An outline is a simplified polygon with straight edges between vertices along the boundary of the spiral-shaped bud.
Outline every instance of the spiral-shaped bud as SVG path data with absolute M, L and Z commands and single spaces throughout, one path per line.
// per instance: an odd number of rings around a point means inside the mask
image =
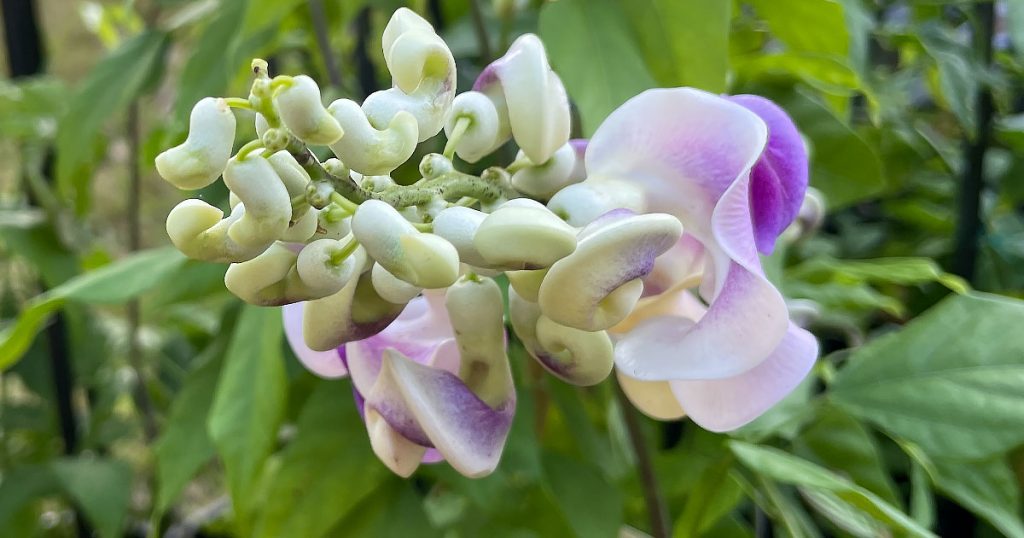
M 353 170 L 365 175 L 387 175 L 410 158 L 415 150 L 418 139 L 418 123 L 416 117 L 403 110 L 397 111 L 384 125 L 373 125 L 361 107 L 349 99 L 339 99 L 331 104 L 328 109 L 331 115 L 344 127 L 345 135 L 330 146 L 332 151 Z
M 236 125 L 235 117 L 224 99 L 207 97 L 200 100 L 193 108 L 190 115 L 189 134 L 183 143 L 159 154 L 155 161 L 157 172 L 166 180 L 180 189 L 193 190 L 205 187 L 215 181 L 223 172 L 231 155 Z
M 434 234 L 420 232 L 389 204 L 376 200 L 368 200 L 360 205 L 352 219 L 352 232 L 358 241 L 364 246 L 371 257 L 396 277 L 421 288 L 443 288 L 449 286 L 458 278 L 459 260 L 457 251 L 449 242 Z
M 538 302 L 545 316 L 563 325 L 587 331 L 597 331 L 612 327 L 627 317 L 644 291 L 641 278 L 651 272 L 656 258 L 678 242 L 682 234 L 682 226 L 675 217 L 665 214 L 636 215 L 627 210 L 617 210 L 603 216 L 581 230 L 576 251 L 553 264 L 539 287 Z
M 507 113 L 500 114 L 493 101 L 484 94 L 476 91 L 467 91 L 456 96 L 444 128 L 447 138 L 451 137 L 457 123 L 461 120 L 468 122 L 465 132 L 454 147 L 456 152 L 465 162 L 474 163 L 495 150 L 508 140 L 511 134 Z
M 407 112 L 416 118 L 418 126 L 418 142 L 426 141 L 441 130 L 455 94 L 456 68 L 454 59 L 448 47 L 426 20 L 407 8 L 401 8 L 395 12 L 384 31 L 382 42 L 385 60 L 393 79 L 394 88 L 376 92 L 367 97 L 362 106 L 370 124 L 378 128 L 391 124 L 392 119 L 401 111 Z
M 375 263 L 371 270 L 371 280 L 375 290 L 380 297 L 394 304 L 406 304 L 420 293 L 422 289 L 396 277 L 379 264 Z
M 541 204 L 528 199 L 517 199 L 506 203 L 485 218 L 478 228 L 474 238 L 474 247 L 491 266 L 513 269 L 538 269 L 547 267 L 568 255 L 576 248 L 576 231 Z
M 550 68 L 543 44 L 538 37 L 532 34 L 524 34 L 513 43 L 506 54 L 486 67 L 476 81 L 472 90 L 483 92 L 495 103 L 496 109 L 507 116 L 513 138 L 533 163 L 546 163 L 553 153 L 568 141 L 570 132 L 570 112 L 568 98 L 561 80 Z
M 323 105 L 319 88 L 313 79 L 304 74 L 291 79 L 290 83 L 277 92 L 274 97 L 282 122 L 297 138 L 309 144 L 322 145 L 334 144 L 343 136 L 344 131 L 337 121 Z
M 512 186 L 517 190 L 535 199 L 548 200 L 556 193 L 571 184 L 583 180 L 574 175 L 577 169 L 579 159 L 576 150 L 567 142 L 554 153 L 548 161 L 538 164 L 530 163 L 515 171 L 511 178 Z M 528 159 L 524 152 L 520 151 L 517 161 Z
M 610 180 L 589 180 L 567 186 L 552 196 L 547 205 L 550 210 L 561 217 L 572 226 L 583 227 L 602 215 L 616 209 L 627 209 L 639 213 L 644 211 L 646 205 L 644 194 L 639 188 L 624 181 Z
M 241 159 L 236 156 L 229 161 L 224 173 L 224 184 L 238 197 L 246 212 L 229 228 L 228 233 L 231 239 L 240 245 L 245 246 L 265 245 L 278 239 L 287 230 L 291 217 L 291 203 L 288 191 L 267 159 L 255 154 L 251 154 Z
M 228 234 L 230 227 L 239 221 L 246 212 L 242 204 L 235 205 L 230 215 L 225 218 L 221 210 L 197 199 L 190 199 L 179 203 L 168 215 L 166 221 L 166 230 L 170 239 L 177 249 L 190 258 L 209 262 L 222 263 L 240 262 L 254 258 L 265 250 L 273 243 L 272 239 L 261 244 L 241 245 L 235 242 Z
M 460 353 L 460 378 L 481 400 L 491 406 L 497 406 L 514 396 L 511 372 L 505 349 L 504 311 L 501 290 L 492 278 L 468 276 L 460 279 L 448 289 L 445 299 L 446 308 Z
M 487 218 L 487 214 L 471 208 L 459 206 L 453 206 L 442 210 L 437 214 L 432 222 L 433 226 L 433 233 L 445 239 L 455 247 L 462 262 L 477 267 L 489 267 L 489 262 L 477 251 L 474 240 L 478 229 L 483 222 Z

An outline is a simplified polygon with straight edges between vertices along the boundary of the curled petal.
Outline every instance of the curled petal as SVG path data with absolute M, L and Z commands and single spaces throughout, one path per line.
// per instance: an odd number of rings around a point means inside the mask
M 235 157 L 230 160 L 224 172 L 224 183 L 238 198 L 245 209 L 244 214 L 228 228 L 228 234 L 233 241 L 244 246 L 255 246 L 279 239 L 288 228 L 291 217 L 291 199 L 286 188 L 268 160 L 258 155 L 250 155 L 242 159 Z
M 588 180 L 581 183 L 569 185 L 552 196 L 548 203 L 548 208 L 572 226 L 581 227 L 585 226 L 600 216 L 616 209 L 627 209 L 639 213 L 644 212 L 646 207 L 643 190 L 624 181 L 612 180 Z
M 316 351 L 324 351 L 336 348 L 348 342 L 364 339 L 379 332 L 389 325 L 401 312 L 405 305 L 396 305 L 381 298 L 373 288 L 369 273 L 364 271 L 360 276 L 351 278 L 340 291 L 332 295 L 305 303 L 303 334 L 307 346 Z M 360 248 L 351 255 L 355 267 L 361 267 L 357 273 L 368 268 L 365 252 Z
M 508 271 L 505 273 L 510 285 L 516 292 L 520 296 L 528 301 L 536 303 L 538 301 L 540 288 L 549 269 L 539 269 L 534 270 Z
M 477 251 L 474 240 L 478 229 L 483 222 L 487 218 L 487 214 L 471 208 L 459 206 L 454 206 L 441 210 L 433 220 L 433 232 L 448 241 L 455 247 L 462 262 L 477 267 L 487 267 L 490 263 Z
M 301 363 L 310 371 L 320 377 L 330 379 L 344 377 L 347 373 L 343 358 L 344 348 L 340 348 L 323 351 L 314 351 L 305 344 L 302 334 L 303 318 L 303 311 L 304 307 L 302 303 L 293 303 L 282 307 L 285 336 L 292 350 Z
M 711 282 L 709 312 L 690 328 L 655 318 L 644 323 L 622 338 L 616 349 L 616 361 L 626 374 L 643 380 L 692 379 L 712 379 L 736 376 L 758 365 L 777 347 L 788 327 L 788 314 L 782 297 L 763 275 L 755 244 L 750 201 L 750 171 L 760 155 L 768 136 L 765 123 L 754 113 L 726 99 L 698 90 L 684 88 L 667 90 L 650 90 L 632 99 L 611 114 L 591 140 L 586 154 L 588 175 L 592 178 L 628 179 L 643 188 L 648 209 L 676 215 L 688 231 L 707 248 L 713 272 L 705 280 Z
M 490 265 L 513 269 L 537 269 L 547 267 L 573 252 L 576 247 L 575 230 L 540 204 L 532 205 L 516 204 L 512 201 L 504 205 L 486 217 L 479 227 L 474 238 L 474 244 L 478 252 Z
M 282 123 L 297 137 L 306 143 L 318 145 L 331 145 L 344 135 L 344 131 L 335 118 L 330 115 L 323 105 L 319 88 L 313 79 L 305 75 L 292 78 L 291 83 L 275 94 L 274 100 L 280 113 Z
M 339 264 L 332 259 L 335 253 L 345 247 L 341 242 L 330 239 L 319 239 L 308 244 L 300 251 L 296 260 L 296 274 L 299 280 L 300 287 L 312 298 L 321 298 L 338 292 L 348 281 L 356 276 L 362 268 L 359 266 L 360 260 L 351 255 Z
M 652 271 L 656 258 L 677 243 L 682 233 L 682 227 L 676 218 L 663 214 L 635 215 L 625 209 L 611 212 L 590 224 L 581 232 L 578 246 L 573 253 L 552 265 L 539 289 L 539 305 L 546 316 L 561 324 L 587 331 L 595 331 L 609 328 L 622 321 L 632 311 L 643 290 L 642 278 Z
M 474 84 L 473 90 L 481 91 L 497 102 L 506 105 L 513 138 L 533 163 L 545 163 L 556 150 L 568 141 L 570 130 L 570 115 L 568 99 L 562 82 L 550 67 L 543 44 L 538 37 L 532 34 L 523 34 L 513 43 L 506 54 L 486 67 Z
M 456 96 L 452 104 L 452 108 L 444 128 L 446 135 L 450 139 L 458 120 L 468 120 L 469 124 L 455 148 L 456 153 L 466 162 L 474 163 L 495 150 L 509 138 L 510 132 L 507 114 L 500 114 L 495 105 L 486 95 L 475 91 L 467 91 Z
M 422 288 L 444 288 L 458 279 L 459 267 L 459 257 L 455 248 L 440 236 L 420 232 L 389 204 L 376 200 L 368 200 L 360 205 L 352 219 L 352 233 L 365 248 L 370 256 L 396 277 Z
M 203 188 L 216 180 L 224 170 L 230 157 L 234 138 L 236 123 L 235 117 L 224 99 L 207 97 L 200 100 L 191 110 L 189 134 L 183 143 L 158 155 L 155 161 L 157 171 L 163 178 L 180 189 L 192 190 Z
M 404 478 L 410 477 L 424 459 L 427 450 L 425 446 L 411 441 L 394 428 L 372 407 L 367 407 L 365 411 L 365 420 L 373 451 L 384 464 L 395 473 Z
M 768 254 L 773 250 L 776 239 L 797 216 L 803 202 L 808 183 L 808 156 L 803 140 L 791 118 L 780 107 L 769 100 L 755 95 L 735 95 L 728 99 L 755 113 L 766 123 L 768 131 L 767 145 L 751 172 L 750 199 L 756 244 L 759 251 Z
M 551 156 L 548 161 L 538 164 L 531 163 L 517 170 L 512 177 L 512 183 L 513 187 L 532 198 L 546 200 L 569 184 L 582 180 L 582 178 L 574 179 L 574 173 L 577 167 L 577 153 L 570 144 L 566 143 Z M 528 159 L 522 152 L 517 160 Z
M 418 124 L 416 118 L 408 112 L 399 109 L 391 118 L 389 122 L 383 125 L 372 125 L 363 110 L 353 100 L 341 99 L 332 103 L 327 110 L 344 128 L 347 134 L 330 146 L 335 155 L 351 169 L 361 174 L 372 176 L 388 174 L 410 158 L 415 150 L 418 138 Z
M 304 243 L 310 240 L 317 232 L 318 227 L 319 211 L 308 209 L 297 220 L 291 223 L 286 231 L 281 236 L 281 241 L 287 242 Z
M 277 306 L 294 302 L 303 298 L 288 300 L 285 280 L 294 267 L 297 256 L 295 252 L 279 243 L 275 243 L 259 256 L 244 262 L 231 264 L 224 276 L 225 287 L 235 295 L 247 303 L 262 306 Z
M 367 396 L 366 406 L 376 410 L 387 422 L 407 439 L 422 446 L 432 446 L 459 472 L 469 477 L 480 477 L 491 473 L 497 467 L 511 424 L 515 406 L 514 391 L 509 400 L 493 407 L 481 400 L 455 375 L 447 371 L 422 365 L 405 357 L 393 349 L 386 349 L 380 374 Z
M 687 416 L 673 392 L 670 382 L 666 381 L 644 381 L 627 376 L 617 369 L 617 379 L 620 387 L 634 406 L 646 415 L 657 420 L 675 420 Z
M 271 238 L 261 244 L 242 245 L 234 241 L 228 234 L 229 228 L 243 217 L 246 208 L 240 203 L 235 206 L 229 216 L 225 218 L 221 210 L 197 199 L 191 199 L 183 201 L 173 208 L 167 216 L 166 225 L 167 234 L 176 248 L 190 258 L 217 263 L 230 263 L 250 260 L 266 250 L 274 242 Z
M 523 343 L 530 355 L 552 374 L 566 382 L 582 386 L 594 385 L 606 378 L 613 368 L 613 348 L 611 340 L 605 331 L 587 332 L 558 324 L 543 316 L 538 305 L 519 296 L 514 289 L 509 289 L 510 320 L 516 334 Z
M 303 196 L 305 195 L 307 187 L 311 180 L 310 176 L 287 150 L 281 150 L 271 155 L 267 160 L 285 187 L 290 197 Z
M 453 56 L 445 43 L 434 31 L 428 22 L 407 8 L 399 8 L 392 17 L 384 31 L 382 42 L 385 59 L 393 78 L 394 88 L 373 93 L 364 102 L 362 108 L 371 124 L 378 128 L 390 124 L 393 118 L 401 111 L 407 112 L 416 118 L 418 126 L 418 143 L 427 140 L 440 131 L 448 114 L 455 92 L 456 67 Z
M 392 303 L 399 304 L 406 304 L 420 293 L 422 289 L 396 277 L 389 272 L 381 265 L 375 263 L 371 271 L 371 278 L 374 288 L 380 297 Z
M 459 377 L 474 394 L 487 404 L 498 407 L 514 400 L 514 390 L 511 371 L 505 349 L 504 310 L 501 291 L 493 279 L 475 276 L 462 278 L 448 289 L 446 296 L 446 306 L 460 354 L 460 364 Z
M 777 348 L 763 361 L 751 370 L 733 377 L 709 380 L 678 380 L 670 382 L 673 391 L 682 407 L 695 422 L 706 429 L 717 432 L 733 430 L 746 424 L 758 417 L 792 391 L 804 378 L 812 368 L 818 353 L 818 344 L 809 332 L 791 324 Z

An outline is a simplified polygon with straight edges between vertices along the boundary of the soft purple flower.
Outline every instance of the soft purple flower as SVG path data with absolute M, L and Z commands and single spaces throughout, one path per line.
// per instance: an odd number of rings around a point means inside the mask
M 445 292 L 428 291 L 410 302 L 394 322 L 376 335 L 346 344 L 333 353 L 340 365 L 333 360 L 330 352 L 319 353 L 308 350 L 299 339 L 288 336 L 294 351 L 306 367 L 322 377 L 339 377 L 347 372 L 352 380 L 357 404 L 364 416 L 373 449 L 380 459 L 397 474 L 408 476 L 421 464 L 445 460 L 460 472 L 468 476 L 483 476 L 493 471 L 498 462 L 510 427 L 515 405 L 514 394 L 509 394 L 495 406 L 487 404 L 459 377 L 462 360 L 445 304 Z M 290 327 L 301 327 L 302 308 L 286 307 L 284 312 L 286 332 L 290 335 L 296 331 Z
M 675 308 L 648 308 L 649 318 L 642 315 L 644 304 L 634 314 L 642 320 L 625 320 L 632 326 L 616 343 L 616 363 L 623 374 L 641 381 L 671 382 L 672 392 L 688 415 L 704 427 L 717 431 L 737 428 L 764 412 L 804 378 L 817 356 L 817 344 L 810 334 L 790 322 L 783 297 L 764 276 L 757 251 L 771 249 L 778 234 L 795 218 L 806 187 L 806 160 L 798 134 L 780 109 L 760 98 L 745 96 L 733 100 L 689 88 L 649 90 L 631 99 L 610 115 L 591 139 L 586 154 L 587 182 L 599 186 L 601 181 L 627 181 L 643 190 L 647 211 L 669 213 L 682 221 L 690 249 L 695 241 L 701 251 L 700 294 L 709 305 L 705 311 L 684 316 Z M 669 302 L 698 279 L 686 276 L 658 285 Z M 649 297 L 642 300 L 655 303 L 662 297 Z M 681 274 L 693 268 L 680 267 Z

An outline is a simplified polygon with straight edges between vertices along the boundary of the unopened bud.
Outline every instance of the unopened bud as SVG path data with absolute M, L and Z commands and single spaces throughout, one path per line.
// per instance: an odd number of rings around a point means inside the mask
M 155 161 L 157 171 L 164 179 L 179 188 L 189 190 L 200 189 L 214 182 L 224 170 L 230 157 L 235 133 L 235 117 L 224 99 L 207 97 L 199 101 L 191 110 L 189 135 L 183 143 L 158 155 Z
M 304 142 L 317 145 L 329 145 L 338 141 L 344 133 L 340 125 L 322 104 L 320 89 L 312 78 L 305 75 L 301 75 L 291 79 L 291 84 L 281 89 L 275 96 L 275 102 L 279 110 L 282 122 L 295 136 Z

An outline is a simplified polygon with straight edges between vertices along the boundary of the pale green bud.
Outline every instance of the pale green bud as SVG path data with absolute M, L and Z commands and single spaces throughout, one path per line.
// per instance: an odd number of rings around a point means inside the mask
M 468 127 L 455 147 L 456 152 L 465 162 L 474 163 L 495 150 L 508 140 L 511 135 L 507 114 L 500 114 L 493 101 L 484 94 L 476 91 L 467 91 L 456 96 L 444 128 L 446 136 L 450 138 L 456 124 L 461 118 L 469 119 Z
M 330 113 L 344 129 L 346 134 L 330 146 L 332 151 L 353 170 L 365 175 L 387 175 L 410 158 L 415 150 L 418 139 L 418 124 L 416 118 L 408 112 L 400 110 L 395 113 L 385 125 L 373 125 L 359 105 L 349 99 L 341 99 L 332 103 L 328 109 Z
M 210 262 L 223 263 L 239 262 L 254 258 L 272 244 L 272 239 L 263 244 L 244 246 L 240 245 L 231 239 L 228 234 L 229 228 L 243 217 L 245 210 L 242 204 L 235 205 L 229 217 L 225 218 L 221 210 L 197 199 L 190 199 L 179 203 L 168 215 L 166 221 L 166 230 L 172 242 L 179 251 L 191 258 Z
M 382 298 L 392 303 L 399 304 L 406 304 L 420 293 L 422 289 L 394 276 L 378 263 L 375 263 L 371 270 L 371 281 L 378 295 Z
M 512 186 L 521 192 L 533 198 L 546 200 L 573 182 L 574 178 L 573 174 L 577 164 L 577 153 L 570 144 L 566 143 L 555 152 L 548 161 L 541 164 L 530 164 L 519 169 L 512 176 Z M 528 160 L 525 153 L 521 152 L 516 160 Z
M 396 277 L 416 286 L 430 289 L 447 287 L 458 278 L 459 268 L 458 253 L 452 245 L 437 235 L 420 232 L 389 204 L 376 200 L 368 200 L 360 205 L 353 217 L 351 225 L 354 236 L 364 246 L 371 257 Z
M 278 108 L 282 122 L 297 138 L 309 144 L 322 145 L 334 144 L 344 135 L 343 129 L 322 104 L 320 89 L 312 78 L 304 75 L 292 78 L 292 83 L 276 93 L 274 100 Z
M 478 397 L 492 407 L 507 401 L 513 390 L 512 377 L 505 349 L 504 312 L 501 290 L 493 280 L 485 277 L 463 277 L 450 287 L 446 293 L 445 304 L 460 353 L 460 369 L 459 376 Z
M 474 238 L 474 245 L 482 257 L 491 265 L 515 269 L 537 269 L 547 267 L 573 252 L 576 247 L 576 230 L 539 204 L 532 205 L 518 199 L 507 203 L 488 216 L 480 225 Z
M 258 155 L 252 154 L 243 159 L 231 158 L 224 172 L 224 184 L 237 195 L 245 209 L 244 215 L 228 229 L 228 233 L 232 240 L 243 246 L 263 245 L 278 239 L 287 230 L 291 217 L 291 202 L 286 188 L 268 160 Z
M 224 99 L 207 97 L 199 101 L 191 110 L 189 135 L 183 143 L 158 155 L 155 161 L 157 172 L 167 181 L 181 189 L 192 190 L 203 188 L 214 182 L 223 172 L 231 155 L 235 129 L 235 117 Z

